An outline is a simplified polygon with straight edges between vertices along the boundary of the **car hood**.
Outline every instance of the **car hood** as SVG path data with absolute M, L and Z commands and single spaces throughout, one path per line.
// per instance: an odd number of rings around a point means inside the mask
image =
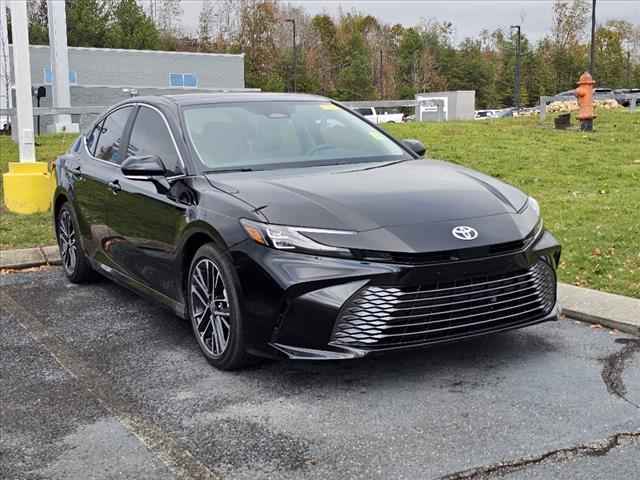
M 360 232 L 387 227 L 463 220 L 518 213 L 526 203 L 527 196 L 517 189 L 500 181 L 469 169 L 445 162 L 429 160 L 412 160 L 389 164 L 367 163 L 336 166 L 215 174 L 207 176 L 213 185 L 240 199 L 259 211 L 266 221 L 277 224 L 356 231 Z

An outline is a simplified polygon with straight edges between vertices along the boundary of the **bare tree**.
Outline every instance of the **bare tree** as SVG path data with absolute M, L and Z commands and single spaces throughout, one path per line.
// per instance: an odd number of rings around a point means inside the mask
M 200 47 L 206 49 L 210 43 L 213 35 L 213 21 L 216 15 L 215 12 L 215 2 L 203 2 L 199 16 L 198 29 L 198 38 L 200 45 Z
M 181 0 L 157 0 L 156 7 L 157 10 L 156 15 L 156 24 L 159 30 L 165 33 L 169 33 L 174 35 L 177 34 L 180 24 L 180 18 L 183 12 L 181 4 Z
M 553 10 L 553 16 L 552 33 L 554 41 L 557 47 L 561 49 L 569 48 L 579 43 L 583 38 L 591 10 L 589 4 L 584 0 L 556 0 Z

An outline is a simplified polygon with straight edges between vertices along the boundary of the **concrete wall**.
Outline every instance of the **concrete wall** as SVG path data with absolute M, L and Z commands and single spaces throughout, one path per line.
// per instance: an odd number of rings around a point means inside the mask
M 93 87 L 71 86 L 70 89 L 72 106 L 102 106 L 107 107 L 126 99 L 130 97 L 130 94 L 122 91 L 121 87 Z M 164 95 L 204 92 L 207 90 L 176 88 L 172 89 L 166 88 L 137 88 L 138 96 L 151 95 Z M 81 131 L 85 131 L 93 122 L 97 115 L 89 114 L 72 115 L 72 121 L 79 124 Z M 51 85 L 46 86 L 48 96 L 41 98 L 40 107 L 48 107 L 52 106 L 51 90 Z M 49 115 L 40 117 L 40 127 L 41 133 L 46 133 L 46 127 L 52 123 L 53 117 Z M 36 106 L 36 101 L 34 97 L 34 106 Z M 35 126 L 37 131 L 37 120 Z
M 130 86 L 138 88 L 170 88 L 169 75 L 173 73 L 193 73 L 199 78 L 197 88 L 207 89 L 232 88 L 244 88 L 244 55 L 192 53 L 188 52 L 173 52 L 69 47 L 69 69 L 77 73 L 77 84 L 85 86 L 111 86 L 119 87 Z M 32 46 L 30 48 L 32 81 L 34 86 L 45 85 L 44 69 L 50 65 L 49 46 Z
M 79 47 L 68 47 L 69 69 L 76 73 L 77 83 L 70 86 L 72 106 L 109 106 L 129 97 L 128 93 L 121 91 L 125 87 L 137 89 L 139 95 L 175 94 L 203 91 L 210 89 L 244 89 L 244 55 L 216 54 L 91 48 Z M 45 107 L 51 106 L 51 85 L 45 81 L 45 68 L 50 66 L 49 47 L 31 45 L 30 52 L 32 83 L 34 87 L 45 86 L 47 90 L 47 96 L 41 99 L 40 106 Z M 197 88 L 170 87 L 169 77 L 171 73 L 183 73 L 196 74 L 198 81 Z M 93 122 L 95 115 L 73 115 L 73 122 L 80 124 L 81 131 L 85 129 Z M 40 131 L 45 134 L 47 126 L 53 122 L 53 116 L 42 116 L 40 120 Z M 10 47 L 12 60 L 12 45 Z

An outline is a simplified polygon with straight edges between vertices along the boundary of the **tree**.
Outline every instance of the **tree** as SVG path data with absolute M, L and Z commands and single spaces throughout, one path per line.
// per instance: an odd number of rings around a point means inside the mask
M 164 34 L 176 35 L 178 32 L 179 22 L 182 12 L 181 0 L 157 0 L 157 8 L 155 21 L 158 30 Z
M 597 28 L 596 37 L 596 54 L 598 69 L 598 81 L 599 85 L 614 88 L 624 87 L 626 78 L 625 77 L 627 64 L 626 55 L 623 46 L 623 32 L 614 28 L 605 26 Z
M 112 7 L 110 19 L 106 33 L 106 46 L 113 48 L 138 49 L 156 49 L 159 43 L 160 35 L 153 22 L 145 13 L 141 6 L 134 0 L 114 0 Z
M 590 7 L 586 0 L 556 0 L 553 8 L 552 39 L 554 47 L 553 56 L 553 62 L 556 75 L 556 90 L 564 90 L 573 87 L 580 73 L 585 69 L 587 64 L 586 47 L 581 44 L 586 27 L 589 21 Z
M 110 12 L 106 3 L 101 0 L 66 0 L 67 33 L 68 43 L 71 46 L 96 47 L 107 47 L 107 27 L 110 20 Z
M 30 44 L 43 44 L 45 45 L 49 43 L 48 36 L 47 0 L 29 0 L 27 4 L 28 16 L 29 23 L 28 30 L 29 40 Z
M 212 23 L 215 15 L 215 4 L 210 2 L 203 2 L 199 16 L 198 27 L 198 39 L 201 49 L 207 49 L 212 39 L 213 29 Z
M 181 0 L 154 0 L 155 10 L 154 20 L 146 15 L 141 6 L 149 3 L 142 0 L 66 0 L 69 46 L 79 46 L 245 53 L 246 86 L 278 91 L 290 88 L 293 59 L 291 25 L 285 19 L 295 19 L 297 34 L 297 84 L 300 91 L 324 94 L 346 100 L 394 98 L 412 98 L 417 92 L 456 89 L 475 89 L 478 107 L 498 107 L 512 104 L 515 63 L 515 48 L 511 38 L 502 31 L 480 31 L 478 35 L 454 44 L 453 23 L 445 21 L 422 21 L 411 27 L 388 24 L 372 16 L 353 11 L 333 17 L 325 14 L 309 16 L 300 2 L 296 6 L 277 0 L 210 0 L 203 2 L 196 36 L 178 34 Z M 575 87 L 575 83 L 588 64 L 589 38 L 585 34 L 590 15 L 590 0 L 554 0 L 553 17 L 549 34 L 533 46 L 523 35 L 522 54 L 521 100 L 523 104 L 537 103 L 538 96 L 555 94 Z M 640 27 L 625 20 L 611 20 L 598 28 L 596 38 L 598 84 L 612 87 L 637 86 L 640 82 Z M 28 4 L 30 42 L 36 44 L 48 44 L 47 0 L 26 0 Z
M 336 83 L 336 91 L 335 96 L 341 100 L 364 100 L 372 98 L 374 90 L 372 82 L 370 57 L 361 33 L 353 30 L 350 40 L 346 45 L 346 49 L 348 52 L 347 65 L 339 71 Z
M 404 31 L 401 37 L 398 51 L 399 57 L 399 77 L 401 85 L 400 96 L 403 98 L 413 98 L 419 89 L 418 86 L 418 80 L 420 65 L 420 61 L 424 48 L 423 39 L 416 29 L 410 28 Z
M 340 63 L 340 54 L 337 37 L 337 27 L 333 19 L 327 15 L 315 15 L 311 21 L 311 37 L 308 45 L 309 53 L 308 57 L 309 65 L 309 69 L 318 80 L 319 86 L 318 92 L 327 95 L 332 94 L 335 90 L 335 84 Z
M 269 91 L 283 91 L 285 83 L 277 66 L 279 57 L 274 39 L 274 35 L 279 17 L 277 3 L 269 0 L 244 0 L 240 10 L 240 29 L 238 35 L 238 44 L 245 55 L 245 79 L 247 86 L 258 88 Z

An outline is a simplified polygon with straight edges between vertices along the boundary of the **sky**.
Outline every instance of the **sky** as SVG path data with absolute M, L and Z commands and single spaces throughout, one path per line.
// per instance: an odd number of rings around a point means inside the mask
M 341 8 L 345 13 L 354 9 L 374 16 L 387 23 L 400 23 L 406 26 L 416 25 L 421 19 L 435 19 L 441 21 L 451 21 L 455 28 L 454 40 L 461 41 L 466 37 L 476 35 L 483 29 L 494 30 L 498 28 L 508 29 L 510 25 L 521 24 L 523 32 L 532 40 L 538 40 L 550 31 L 551 25 L 553 0 L 353 0 L 349 1 L 337 0 L 293 0 L 287 3 L 303 5 L 309 14 L 324 13 L 337 15 Z M 640 0 L 598 0 L 596 11 L 598 22 L 603 23 L 610 19 L 624 18 L 635 24 L 640 24 Z M 183 12 L 182 24 L 185 30 L 195 32 L 198 18 L 202 4 L 202 0 L 182 0 Z

